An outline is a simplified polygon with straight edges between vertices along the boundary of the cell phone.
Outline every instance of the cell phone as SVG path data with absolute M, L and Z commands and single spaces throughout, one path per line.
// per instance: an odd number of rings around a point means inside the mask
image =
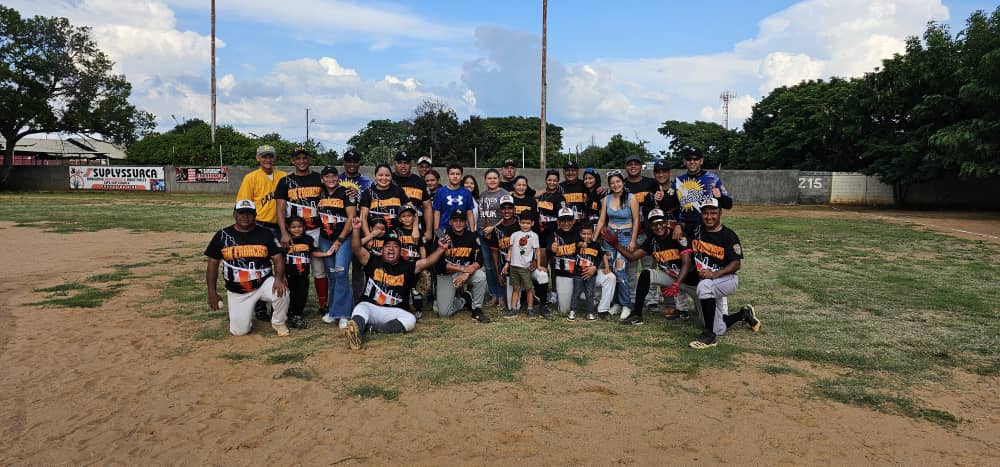
M 445 229 L 441 228 L 437 228 L 435 232 L 436 237 L 440 239 L 444 239 L 448 242 L 450 243 L 450 238 L 446 233 Z

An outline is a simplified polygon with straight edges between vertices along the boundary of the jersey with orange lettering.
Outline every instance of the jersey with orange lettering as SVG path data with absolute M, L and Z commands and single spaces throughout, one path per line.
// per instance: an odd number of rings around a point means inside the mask
M 338 240 L 341 234 L 347 219 L 347 213 L 346 208 L 353 205 L 347 194 L 347 190 L 343 185 L 339 185 L 333 193 L 324 188 L 318 203 L 318 207 L 321 226 L 320 236 L 332 242 Z
M 689 243 L 687 239 L 683 237 L 679 240 L 674 240 L 669 230 L 662 238 L 651 234 L 639 248 L 642 250 L 655 261 L 659 269 L 675 278 L 678 277 L 682 266 L 681 257 L 682 252 L 689 250 Z
M 248 232 L 241 232 L 230 226 L 217 232 L 211 240 L 204 253 L 208 257 L 222 262 L 226 290 L 240 294 L 252 292 L 258 288 L 268 278 L 272 275 L 272 263 L 271 257 L 281 253 L 270 230 L 259 226 Z
M 585 219 L 588 207 L 589 195 L 588 191 L 582 180 L 578 179 L 573 182 L 565 181 L 559 183 L 562 189 L 562 193 L 566 203 L 566 206 L 573 210 L 575 219 L 578 223 Z
M 423 203 L 432 199 L 423 178 L 416 174 L 411 173 L 408 177 L 403 177 L 393 172 L 393 182 L 400 187 L 404 191 L 415 208 L 418 225 L 421 230 L 424 226 L 422 219 L 424 213 L 423 208 Z
M 624 183 L 629 192 L 635 195 L 640 206 L 640 219 L 646 219 L 648 212 L 644 206 L 644 203 L 647 197 L 652 195 L 652 193 L 659 190 L 659 186 L 655 179 L 649 177 L 641 176 L 640 180 L 632 182 L 626 179 Z M 645 222 L 640 222 L 640 230 L 644 230 Z
M 490 240 L 490 247 L 498 251 L 498 257 L 499 261 L 498 270 L 504 266 L 508 260 L 508 255 L 511 242 L 511 235 L 520 230 L 520 223 L 516 221 L 506 226 L 502 221 L 496 225 Z
M 364 270 L 367 281 L 361 300 L 382 306 L 405 308 L 413 286 L 416 282 L 415 262 L 406 261 L 401 259 L 394 264 L 385 263 L 382 257 L 370 256 Z
M 285 254 L 286 266 L 285 268 L 286 276 L 308 276 L 310 273 L 310 269 L 312 258 L 312 253 L 316 250 L 316 246 L 311 236 L 305 234 L 301 236 L 292 238 L 292 244 Z
M 392 183 L 387 189 L 383 190 L 374 185 L 363 193 L 360 204 L 361 208 L 368 208 L 368 223 L 370 229 L 376 220 L 381 219 L 386 222 L 388 228 L 396 227 L 399 224 L 395 220 L 403 205 L 411 201 L 402 188 Z
M 286 203 L 285 211 L 286 219 L 294 215 L 305 219 L 306 230 L 312 230 L 320 227 L 318 205 L 321 195 L 324 190 L 321 176 L 315 172 L 311 172 L 307 175 L 302 176 L 291 173 L 287 175 L 279 181 L 274 193 L 275 199 L 283 199 Z
M 577 261 L 575 273 L 576 276 L 581 276 L 585 270 L 591 266 L 596 266 L 599 272 L 603 267 L 603 260 L 605 253 L 600 241 L 591 241 L 577 250 Z
M 578 244 L 580 241 L 579 233 L 574 229 L 567 232 L 560 229 L 554 232 L 551 237 L 551 244 L 547 246 L 553 257 L 553 268 L 557 276 L 568 277 L 572 277 L 576 272 L 578 249 Z
M 448 229 L 446 234 L 450 237 L 451 242 L 446 251 L 436 265 L 436 270 L 438 274 L 446 275 L 451 273 L 446 270 L 446 265 L 449 264 L 460 266 L 466 266 L 474 262 L 482 266 L 483 262 L 482 256 L 477 234 L 468 230 L 463 230 L 460 234 Z
M 735 232 L 724 225 L 721 230 L 716 232 L 710 232 L 702 225 L 695 227 L 691 242 L 691 246 L 693 253 L 694 266 L 699 270 L 708 269 L 712 271 L 719 271 L 732 262 L 744 258 L 739 238 Z

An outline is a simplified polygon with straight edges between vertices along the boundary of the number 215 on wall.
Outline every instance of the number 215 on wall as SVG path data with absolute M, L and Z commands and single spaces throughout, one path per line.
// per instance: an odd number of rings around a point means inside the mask
M 822 189 L 822 178 L 799 177 L 799 189 Z

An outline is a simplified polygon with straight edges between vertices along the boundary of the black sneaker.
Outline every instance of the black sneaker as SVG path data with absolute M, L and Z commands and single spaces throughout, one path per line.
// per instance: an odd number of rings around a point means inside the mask
M 513 318 L 517 317 L 518 313 L 518 311 L 512 308 L 508 308 L 504 315 L 505 318 Z
M 262 321 L 271 322 L 271 314 L 268 310 L 267 304 L 263 301 L 259 301 L 255 303 L 254 311 L 254 315 L 257 320 Z
M 740 311 L 744 313 L 744 320 L 751 329 L 755 333 L 759 332 L 761 328 L 761 321 L 756 317 L 755 310 L 753 306 L 748 304 L 740 308 Z
M 546 320 L 552 321 L 553 320 L 553 316 L 551 312 L 548 308 L 549 307 L 542 307 L 540 311 L 541 316 Z
M 297 316 L 292 316 L 288 317 L 287 323 L 288 327 L 295 329 L 304 329 L 308 327 L 306 320 L 301 316 L 295 315 Z
M 461 296 L 465 301 L 464 309 L 472 310 L 472 306 L 473 300 L 471 293 L 469 291 L 465 291 L 461 293 Z
M 717 345 L 716 337 L 713 333 L 706 331 L 701 334 L 693 341 L 689 343 L 689 347 L 693 349 L 706 349 Z
M 488 315 L 484 313 L 481 309 L 477 308 L 472 311 L 472 317 L 477 321 L 484 324 L 492 322 L 491 321 Z
M 599 312 L 598 315 L 599 316 L 601 320 L 605 320 L 606 321 L 610 319 L 611 315 L 609 312 Z
M 668 320 L 685 319 L 689 318 L 689 313 L 685 310 L 672 309 L 671 313 L 664 313 L 664 317 Z
M 620 321 L 620 324 L 625 325 L 643 325 L 644 323 L 642 316 L 633 314 L 629 316 L 624 320 Z

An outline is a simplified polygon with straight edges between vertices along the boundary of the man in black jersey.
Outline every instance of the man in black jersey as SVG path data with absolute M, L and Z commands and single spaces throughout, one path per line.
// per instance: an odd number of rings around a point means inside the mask
M 496 271 L 501 271 L 508 260 L 507 256 L 510 246 L 510 236 L 521 228 L 515 215 L 515 205 L 513 197 L 504 194 L 499 201 L 499 210 L 501 218 L 498 223 L 483 229 L 483 233 L 489 244 Z M 506 303 L 511 303 L 511 289 L 506 283 L 506 276 L 498 275 L 499 286 L 506 288 Z
M 455 208 L 450 214 L 449 227 L 443 235 L 449 238 L 447 250 L 437 263 L 436 270 L 436 298 L 434 306 L 439 316 L 451 316 L 463 308 L 471 310 L 472 318 L 482 323 L 490 322 L 489 317 L 483 312 L 482 307 L 487 287 L 485 273 L 480 267 L 483 262 L 482 253 L 477 234 L 467 229 L 467 221 L 466 212 L 460 208 Z M 471 292 L 464 289 L 471 284 Z
M 431 203 L 432 199 L 428 191 L 423 176 L 411 173 L 412 165 L 411 156 L 404 151 L 398 151 L 395 156 L 395 170 L 393 174 L 393 182 L 402 188 L 416 209 L 417 221 L 420 225 L 424 241 L 430 242 L 433 234 Z
M 395 231 L 389 231 L 383 237 L 382 256 L 371 255 L 361 244 L 361 219 L 354 217 L 352 223 L 353 228 L 351 246 L 354 255 L 364 267 L 366 281 L 361 300 L 354 308 L 346 329 L 348 344 L 352 350 L 359 350 L 362 346 L 365 332 L 369 329 L 382 333 L 401 333 L 414 330 L 417 318 L 403 307 L 407 302 L 418 273 L 433 266 L 442 256 L 448 247 L 448 239 L 439 239 L 438 249 L 426 258 L 415 261 L 402 260 L 400 240 Z
M 217 311 L 223 302 L 216 290 L 220 263 L 222 263 L 226 290 L 231 334 L 238 336 L 250 333 L 255 304 L 258 300 L 272 303 L 273 312 L 270 320 L 273 328 L 281 336 L 289 336 L 289 330 L 285 323 L 289 302 L 289 297 L 284 268 L 284 257 L 269 229 L 257 226 L 255 222 L 256 206 L 250 199 L 237 201 L 234 207 L 234 224 L 219 231 L 214 235 L 204 253 L 208 258 L 206 272 L 206 282 L 209 307 Z
M 640 207 L 640 230 L 636 240 L 639 245 L 644 243 L 648 234 L 648 226 L 646 220 L 649 211 L 644 208 L 645 200 L 655 192 L 659 190 L 659 186 L 654 179 L 642 175 L 643 164 L 639 155 L 630 155 L 626 160 L 625 168 L 626 176 L 624 183 L 629 192 L 635 195 Z M 656 290 L 650 290 L 645 298 L 636 296 L 635 301 L 645 300 L 645 305 L 654 312 L 659 306 L 659 295 Z M 650 269 L 653 261 L 648 257 L 643 257 L 641 261 L 642 269 Z
M 678 206 L 678 201 L 671 183 L 671 169 L 665 160 L 661 159 L 654 163 L 653 171 L 655 180 L 658 186 L 657 190 L 646 196 L 645 200 L 640 206 L 640 210 L 648 215 L 654 208 L 663 211 L 667 224 L 668 232 L 672 234 L 675 225 Z M 664 299 L 663 316 L 670 320 L 688 316 L 687 315 L 688 302 L 685 294 L 673 296 L 666 296 Z M 650 294 L 655 294 L 659 287 L 654 286 L 650 290 Z M 683 239 L 674 236 L 675 240 Z M 650 227 L 647 220 L 646 227 Z
M 280 242 L 286 249 L 291 246 L 292 240 L 288 232 L 287 219 L 293 216 L 301 218 L 305 221 L 306 234 L 313 239 L 313 245 L 318 246 L 321 225 L 318 206 L 323 188 L 322 175 L 310 170 L 311 156 L 305 148 L 299 147 L 294 150 L 291 161 L 295 170 L 279 181 L 274 193 L 278 219 L 278 225 L 281 235 Z M 312 271 L 320 315 L 326 314 L 328 306 L 328 275 L 324 267 L 313 267 Z
M 579 164 L 574 160 L 567 160 L 564 165 L 563 172 L 565 180 L 560 183 L 566 204 L 574 213 L 575 224 L 578 227 L 584 219 L 587 210 L 588 192 L 583 182 L 579 177 Z
M 510 193 L 514 193 L 514 180 L 517 175 L 516 166 L 512 158 L 505 160 L 500 172 L 501 176 L 500 186 Z M 526 191 L 525 196 L 529 198 L 534 198 L 536 193 L 529 185 Z
M 739 283 L 737 273 L 740 268 L 743 254 L 739 238 L 736 233 L 721 223 L 721 210 L 717 198 L 710 198 L 701 202 L 702 224 L 695 228 L 691 241 L 691 249 L 697 273 L 697 293 L 706 329 L 688 346 L 695 349 L 703 349 L 715 346 L 717 337 L 722 335 L 733 325 L 742 322 L 746 323 L 754 332 L 759 332 L 761 324 L 752 305 L 744 305 L 738 312 L 731 314 L 721 306 L 721 299 L 735 292 Z

